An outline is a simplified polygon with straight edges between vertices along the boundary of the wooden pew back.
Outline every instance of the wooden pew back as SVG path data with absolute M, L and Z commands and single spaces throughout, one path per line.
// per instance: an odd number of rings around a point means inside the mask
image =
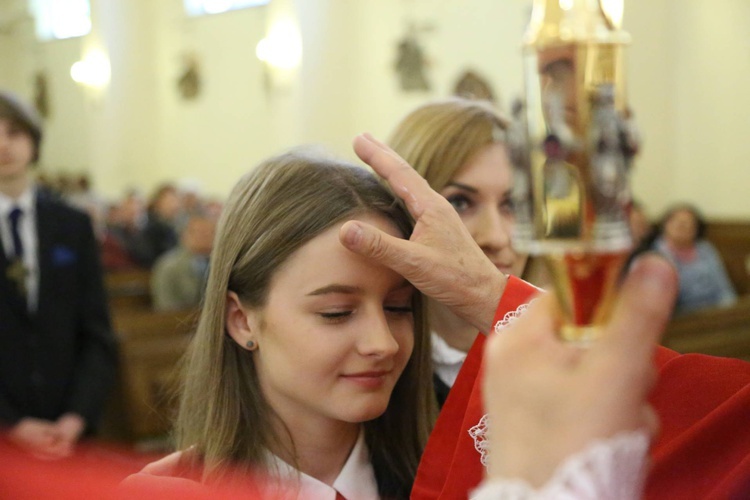
M 120 342 L 120 386 L 127 440 L 136 441 L 163 436 L 170 430 L 175 407 L 174 391 L 178 366 L 194 331 L 197 318 L 197 310 L 173 312 L 157 312 L 141 309 L 121 309 L 113 311 L 113 323 Z
M 750 294 L 750 222 L 746 221 L 714 220 L 708 222 L 707 227 L 706 237 L 717 249 L 720 254 L 738 295 Z
M 131 270 L 111 271 L 105 273 L 104 279 L 105 289 L 107 293 L 109 306 L 112 310 L 127 309 L 147 309 L 151 307 L 150 281 L 151 272 L 147 269 L 135 269 Z
M 665 346 L 682 353 L 700 353 L 717 356 L 734 357 L 750 361 L 750 295 L 744 295 L 732 308 L 712 308 L 681 316 L 672 320 L 667 328 L 663 342 Z

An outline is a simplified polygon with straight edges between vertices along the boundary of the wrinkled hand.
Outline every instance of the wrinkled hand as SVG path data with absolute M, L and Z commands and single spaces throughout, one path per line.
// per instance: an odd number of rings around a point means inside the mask
M 493 477 L 520 478 L 537 487 L 545 483 L 559 464 L 568 456 L 581 450 L 593 440 L 610 437 L 622 431 L 644 428 L 656 432 L 657 420 L 646 399 L 656 377 L 653 357 L 656 346 L 670 315 L 677 288 L 675 272 L 663 259 L 651 256 L 637 261 L 622 287 L 611 319 L 604 329 L 602 338 L 586 349 L 561 342 L 557 336 L 560 314 L 552 294 L 538 298 L 522 316 L 499 334 L 491 336 L 486 346 L 485 359 L 484 397 L 490 420 L 489 476 Z
M 432 189 L 422 177 L 390 148 L 366 134 L 354 139 L 354 148 L 357 155 L 387 181 L 394 193 L 402 199 L 415 221 L 415 228 L 409 240 L 393 237 L 362 221 L 349 221 L 341 227 L 340 240 L 349 250 L 370 258 L 402 275 L 422 292 L 448 307 L 457 315 L 484 333 L 490 330 L 494 313 L 506 283 L 506 278 L 487 258 L 473 239 L 448 201 Z

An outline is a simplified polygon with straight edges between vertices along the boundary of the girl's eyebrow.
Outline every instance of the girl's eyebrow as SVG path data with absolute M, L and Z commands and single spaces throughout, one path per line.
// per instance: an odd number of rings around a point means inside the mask
M 319 296 L 333 293 L 350 294 L 354 294 L 363 293 L 363 289 L 361 287 L 339 284 L 331 284 L 314 290 L 305 295 L 310 296 Z M 393 291 L 409 288 L 414 288 L 412 284 L 407 280 L 405 279 L 391 289 Z
M 340 284 L 332 284 L 320 288 L 313 291 L 307 294 L 307 296 L 316 296 L 334 293 L 353 294 L 362 292 L 362 288 L 358 287 Z
M 457 187 L 457 188 L 468 191 L 473 193 L 477 193 L 478 189 L 474 187 L 464 184 L 453 181 L 447 184 L 447 186 Z

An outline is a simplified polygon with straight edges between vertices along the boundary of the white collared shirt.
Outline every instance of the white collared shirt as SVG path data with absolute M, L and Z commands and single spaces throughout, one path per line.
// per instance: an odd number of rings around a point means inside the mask
M 431 333 L 432 351 L 432 356 L 434 371 L 443 382 L 450 387 L 452 387 L 467 356 L 467 353 L 454 348 L 447 344 L 444 339 L 434 332 Z
M 346 462 L 332 486 L 327 485 L 319 480 L 301 472 L 274 455 L 270 454 L 269 463 L 272 471 L 278 475 L 285 485 L 291 485 L 294 489 L 298 500 L 335 500 L 337 491 L 348 500 L 379 500 L 377 484 L 373 468 L 369 458 L 369 453 L 362 430 Z
M 6 256 L 10 259 L 14 257 L 14 252 L 11 227 L 10 228 L 9 214 L 16 207 L 20 208 L 23 213 L 19 223 L 19 233 L 24 251 L 23 262 L 27 272 L 26 278 L 27 302 L 28 311 L 36 311 L 38 300 L 39 276 L 38 253 L 38 240 L 36 222 L 36 208 L 35 204 L 36 192 L 35 187 L 29 186 L 18 199 L 13 199 L 0 192 L 0 240 Z

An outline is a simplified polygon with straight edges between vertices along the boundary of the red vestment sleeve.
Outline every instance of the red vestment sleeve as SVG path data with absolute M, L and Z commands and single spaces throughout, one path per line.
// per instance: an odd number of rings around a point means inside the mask
M 718 499 L 750 498 L 750 363 L 736 359 L 715 357 L 696 354 L 675 356 L 659 366 L 659 380 L 650 399 L 660 418 L 661 432 L 652 449 L 652 466 L 647 482 L 645 499 L 675 498 Z
M 682 499 L 731 499 L 750 498 L 750 364 L 739 360 L 691 354 L 681 355 L 660 346 L 654 358 L 659 371 L 659 377 L 650 400 L 661 420 L 661 433 L 651 449 L 652 467 L 647 480 L 645 499 L 677 498 Z M 484 414 L 481 398 L 481 366 L 484 336 L 479 335 L 450 393 L 428 442 L 418 470 L 412 494 L 412 499 L 465 499 L 481 480 L 485 471 L 468 430 L 479 422 Z M 496 322 L 528 301 L 537 289 L 516 278 L 510 278 L 496 313 Z
M 411 496 L 412 499 L 452 498 L 447 494 L 442 496 L 445 483 L 451 473 L 461 475 L 462 471 L 471 476 L 464 478 L 459 477 L 460 481 L 472 484 L 472 488 L 478 484 L 482 477 L 483 469 L 478 461 L 479 454 L 473 449 L 473 442 L 468 434 L 468 429 L 479 421 L 465 420 L 476 412 L 466 410 L 478 401 L 475 396 L 471 402 L 475 386 L 479 391 L 479 374 L 482 358 L 485 336 L 479 334 L 470 350 L 457 378 L 440 413 L 421 459 Z M 510 275 L 496 312 L 493 324 L 503 319 L 506 314 L 515 312 L 520 306 L 528 302 L 540 290 L 517 278 Z M 479 467 L 470 467 L 463 470 L 462 459 L 467 453 L 471 455 L 471 459 L 475 458 Z M 470 449 L 462 446 L 464 438 L 469 438 Z M 464 490 L 464 495 L 457 498 L 467 498 L 468 490 Z

